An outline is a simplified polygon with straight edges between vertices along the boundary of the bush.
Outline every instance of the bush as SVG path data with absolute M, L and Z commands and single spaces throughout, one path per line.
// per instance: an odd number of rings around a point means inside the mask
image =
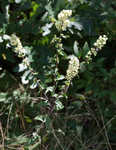
M 116 14 L 115 9 L 116 2 L 112 1 L 107 1 L 93 0 L 95 1 L 80 0 L 76 1 L 72 0 L 34 0 L 7 0 L 1 2 L 0 9 L 0 72 L 0 128 L 0 148 L 4 150 L 9 149 L 32 150 L 36 149 L 45 150 L 91 150 L 108 150 L 116 148 L 115 143 L 115 129 L 116 116 L 115 112 L 116 98 L 115 84 L 116 70 L 114 50 L 115 48 L 115 32 L 116 34 L 115 18 Z

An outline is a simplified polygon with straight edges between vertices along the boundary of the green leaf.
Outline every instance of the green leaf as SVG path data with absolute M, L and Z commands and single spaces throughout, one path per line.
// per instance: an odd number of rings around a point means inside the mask
M 47 118 L 47 115 L 39 115 L 37 116 L 33 119 L 38 120 L 42 122 L 45 123 Z
M 18 3 L 16 4 L 21 3 L 22 0 L 15 0 L 15 3 Z
M 28 138 L 24 136 L 20 135 L 22 136 L 15 137 L 11 139 L 14 141 L 10 144 L 13 145 L 23 144 L 26 143 L 28 140 Z
M 42 27 L 43 32 L 43 36 L 45 36 L 51 33 L 50 29 L 53 25 L 53 23 L 48 24 L 48 22 L 46 25 Z
M 59 80 L 57 81 L 65 79 L 65 76 L 63 75 L 58 75 L 56 80 Z
M 46 128 L 50 130 L 51 128 L 51 120 L 49 116 L 47 116 L 45 126 L 46 124 Z
M 77 125 L 76 128 L 78 136 L 82 137 L 81 136 L 83 128 L 81 125 Z
M 54 87 L 51 86 L 47 87 L 47 88 L 45 93 L 52 92 L 54 91 Z
M 84 28 L 83 27 L 81 24 L 82 23 L 76 22 L 71 21 L 70 26 L 74 26 L 74 28 L 80 31 Z
M 79 52 L 78 47 L 78 43 L 79 42 L 75 41 L 73 47 L 74 53 L 77 57 Z
M 21 80 L 23 84 L 28 84 L 29 82 L 28 77 L 30 73 L 30 70 L 29 70 L 25 72 L 22 77 Z
M 82 55 L 85 56 L 90 49 L 87 42 L 86 41 L 83 47 L 83 50 Z
M 80 64 L 80 71 L 81 73 L 86 71 L 86 65 L 84 61 L 83 60 Z
M 4 92 L 0 93 L 0 102 L 4 102 L 6 99 L 7 93 L 2 93 Z
M 87 98 L 82 94 L 75 94 L 75 96 L 76 98 L 81 100 L 85 100 Z
M 28 116 L 26 116 L 24 117 L 26 122 L 28 123 L 32 123 L 32 119 Z
M 27 66 L 23 63 L 22 63 L 18 65 L 19 66 L 15 68 L 14 71 L 17 72 L 22 72 L 27 69 Z
M 64 108 L 64 107 L 61 101 L 57 100 L 55 102 L 56 106 L 56 110 L 60 110 Z

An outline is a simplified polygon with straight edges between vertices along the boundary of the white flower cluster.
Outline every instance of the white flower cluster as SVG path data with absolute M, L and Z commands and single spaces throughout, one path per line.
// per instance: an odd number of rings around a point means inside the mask
M 68 19 L 68 16 L 69 18 L 72 14 L 72 10 L 62 10 L 58 15 L 58 20 L 62 21 L 66 21 L 64 20 Z
M 86 58 L 88 62 L 92 60 L 92 56 L 91 58 L 92 55 L 96 56 L 98 51 L 102 49 L 106 43 L 108 39 L 109 38 L 105 35 L 101 36 L 101 34 L 95 43 L 94 42 L 94 47 L 92 47 L 85 57 L 86 57 Z
M 10 44 L 15 47 L 14 49 L 16 53 L 17 53 L 19 57 L 24 57 L 26 53 L 26 50 L 24 49 L 20 40 L 15 34 L 12 34 L 10 40 Z
M 65 31 L 68 26 L 69 26 L 70 22 L 70 20 L 68 19 L 72 14 L 72 10 L 62 10 L 58 15 L 58 21 L 60 22 L 56 23 L 56 28 L 59 30 Z
M 105 35 L 101 36 L 99 36 L 99 37 L 95 43 L 94 44 L 95 47 L 101 50 L 104 46 L 105 45 L 107 40 L 108 40 L 108 37 Z
M 69 60 L 69 65 L 67 71 L 66 78 L 69 82 L 70 81 L 77 75 L 78 75 L 79 65 L 79 60 L 76 56 L 72 55 L 70 57 L 69 55 L 70 62 Z
M 23 46 L 19 38 L 20 37 L 18 37 L 14 34 L 12 34 L 10 38 L 10 43 L 12 47 L 13 45 L 15 53 L 19 56 L 18 57 L 24 58 L 22 59 L 22 63 L 20 64 L 19 65 L 19 69 L 20 67 L 19 72 L 21 72 L 27 69 L 27 67 L 30 71 L 31 70 L 30 63 L 30 62 L 27 56 L 26 57 L 27 51 L 27 49 L 23 47 Z

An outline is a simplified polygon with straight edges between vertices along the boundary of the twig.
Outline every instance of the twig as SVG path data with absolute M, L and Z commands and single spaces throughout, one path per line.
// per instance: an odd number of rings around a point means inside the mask
M 2 138 L 2 146 L 4 150 L 4 135 L 2 125 L 1 120 L 0 123 L 0 130 Z
M 17 112 L 18 116 L 19 115 L 22 125 L 22 126 L 24 130 L 26 129 L 23 116 L 19 107 L 17 103 L 16 102 Z
M 96 137 L 100 135 L 106 126 L 107 127 L 116 117 L 116 115 L 110 119 L 106 124 L 104 124 L 103 128 L 93 137 L 92 138 L 91 140 L 90 138 L 90 141 L 96 138 Z
M 52 132 L 57 142 L 62 150 L 64 150 L 63 146 L 62 146 L 60 141 L 57 136 L 56 137 L 55 131 L 52 125 L 52 122 L 51 124 L 52 128 Z
M 12 109 L 13 103 L 12 103 L 9 110 L 7 122 L 6 130 L 7 136 L 8 134 L 9 122 L 10 116 Z
M 107 142 L 107 143 L 109 147 L 108 150 L 110 149 L 111 150 L 112 150 L 112 148 L 110 144 L 109 139 L 106 128 L 104 121 L 103 115 L 102 114 L 100 110 L 101 118 L 101 119 L 103 123 L 104 130 Z

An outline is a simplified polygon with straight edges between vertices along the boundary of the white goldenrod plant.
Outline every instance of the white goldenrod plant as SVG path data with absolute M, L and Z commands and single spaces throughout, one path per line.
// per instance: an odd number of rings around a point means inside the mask
M 61 31 L 65 31 L 68 26 L 69 26 L 70 22 L 69 18 L 72 14 L 72 10 L 62 10 L 58 15 L 58 22 L 55 23 L 57 29 Z
M 79 60 L 76 56 L 72 55 L 68 57 L 70 59 L 67 71 L 66 73 L 66 77 L 67 81 L 69 81 L 70 82 L 74 77 L 78 75 L 79 69 Z
M 20 41 L 19 37 L 18 37 L 14 34 L 12 34 L 10 38 L 10 43 L 13 47 L 14 45 L 14 50 L 18 55 L 20 57 L 24 57 L 26 52 L 26 51 L 22 45 L 21 41 Z
M 94 46 L 89 50 L 91 51 L 88 51 L 87 55 L 84 57 L 87 59 L 88 63 L 92 60 L 92 55 L 95 56 L 96 56 L 98 51 L 100 50 L 105 46 L 108 39 L 109 38 L 105 35 L 100 35 L 96 42 L 92 45 Z

